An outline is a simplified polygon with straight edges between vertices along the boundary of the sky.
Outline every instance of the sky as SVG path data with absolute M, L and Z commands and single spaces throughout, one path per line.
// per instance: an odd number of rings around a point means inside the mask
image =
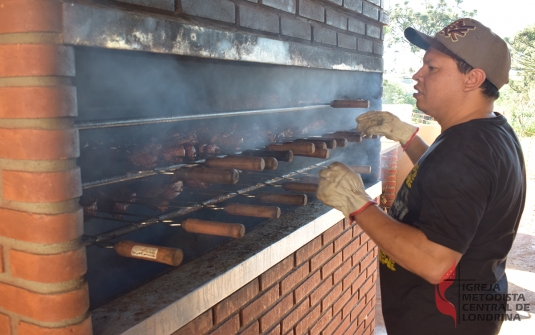
M 461 8 L 467 11 L 477 10 L 477 14 L 473 18 L 479 21 L 488 27 L 495 33 L 503 38 L 508 37 L 513 38 L 516 33 L 524 28 L 535 24 L 535 17 L 534 13 L 535 5 L 535 0 L 462 0 Z M 413 69 L 419 68 L 422 58 L 409 52 L 399 52 L 395 53 L 387 47 L 385 42 L 385 47 L 384 60 L 386 73 L 392 70 L 398 74 L 400 69 L 399 64 L 404 64 L 408 65 Z M 403 4 L 406 0 L 385 0 L 385 9 L 389 10 L 397 3 Z M 408 0 L 410 6 L 416 9 L 423 9 L 423 0 Z M 404 77 L 410 77 L 411 70 L 403 69 L 401 75 Z M 438 31 L 444 27 L 437 27 Z M 451 3 L 454 1 L 447 0 Z
M 495 33 L 502 37 L 514 37 L 515 33 L 530 25 L 535 24 L 535 15 L 533 15 L 535 7 L 535 0 L 511 0 L 507 1 L 499 0 L 464 0 L 460 7 L 468 12 L 477 8 L 477 14 L 474 18 L 490 28 Z M 389 9 L 397 3 L 403 3 L 407 0 L 385 0 L 385 8 Z M 424 0 L 409 0 L 409 6 L 418 7 Z

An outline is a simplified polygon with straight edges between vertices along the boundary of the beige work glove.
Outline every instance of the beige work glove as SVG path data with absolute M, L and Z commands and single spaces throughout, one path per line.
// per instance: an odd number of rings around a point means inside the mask
M 320 180 L 316 196 L 324 203 L 339 210 L 344 214 L 346 218 L 350 218 L 350 215 L 358 212 L 375 203 L 365 191 L 364 185 L 360 176 L 343 163 L 335 162 L 319 172 Z
M 419 128 L 402 121 L 396 116 L 389 112 L 381 111 L 370 111 L 361 115 L 356 118 L 357 124 L 357 131 L 358 131 L 365 135 L 382 135 L 389 139 L 400 142 L 403 147 L 410 142 L 418 131 Z

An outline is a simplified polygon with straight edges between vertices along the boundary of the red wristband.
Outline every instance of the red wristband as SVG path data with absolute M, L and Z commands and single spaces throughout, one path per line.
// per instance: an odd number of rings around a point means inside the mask
M 403 151 L 405 151 L 408 146 L 412 141 L 415 137 L 419 130 L 418 126 L 416 129 L 416 130 L 409 139 L 402 147 Z
M 350 213 L 349 217 L 351 220 L 351 222 L 353 222 L 355 221 L 354 216 L 360 213 L 370 206 L 372 205 L 376 205 L 377 203 L 376 201 L 372 200 L 370 200 L 363 206 L 359 209 L 351 213 Z

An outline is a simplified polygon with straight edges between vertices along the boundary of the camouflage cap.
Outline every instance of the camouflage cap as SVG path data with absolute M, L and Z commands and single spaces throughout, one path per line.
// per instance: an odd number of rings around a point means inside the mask
M 427 50 L 431 46 L 440 50 L 444 48 L 457 57 L 463 60 L 474 68 L 479 68 L 485 71 L 487 79 L 499 89 L 509 81 L 509 74 L 511 63 L 509 50 L 505 41 L 494 33 L 487 27 L 475 20 L 468 18 L 463 18 L 452 23 L 440 31 L 433 37 L 429 36 L 418 31 L 413 28 L 407 28 L 404 32 L 406 38 L 412 43 L 420 48 Z

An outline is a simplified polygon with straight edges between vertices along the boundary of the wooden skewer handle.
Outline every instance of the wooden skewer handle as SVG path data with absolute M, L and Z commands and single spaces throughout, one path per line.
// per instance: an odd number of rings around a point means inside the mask
M 359 133 L 345 132 L 334 132 L 336 133 L 323 135 L 325 137 L 334 137 L 338 138 L 339 137 L 346 138 L 348 142 L 357 142 L 357 143 L 362 141 L 362 137 Z
M 187 231 L 193 233 L 207 234 L 209 235 L 226 236 L 236 238 L 240 238 L 244 236 L 245 232 L 245 228 L 242 224 L 232 223 L 226 223 L 220 222 L 210 221 L 188 218 L 180 225 Z
M 265 165 L 265 169 L 268 170 L 276 170 L 278 166 L 278 161 L 276 158 L 272 157 L 261 157 L 264 159 Z
M 235 169 L 226 169 L 204 168 L 180 168 L 174 172 L 176 180 L 188 180 L 202 182 L 206 183 L 225 184 L 237 184 L 239 177 L 239 172 Z
M 293 153 L 291 150 L 279 151 L 256 150 L 255 150 L 244 150 L 241 154 L 247 156 L 268 157 L 272 157 L 278 160 L 279 161 L 291 162 L 293 159 Z
M 297 140 L 294 142 L 301 143 L 299 142 L 304 142 L 313 143 L 315 147 L 315 150 L 322 149 L 327 149 L 327 145 L 324 141 L 308 140 Z M 292 142 L 287 142 L 290 143 Z
M 367 100 L 333 100 L 330 105 L 334 108 L 369 108 L 370 104 L 371 103 Z
M 242 204 L 233 203 L 229 204 L 225 207 L 226 212 L 232 215 L 247 216 L 255 217 L 268 218 L 272 219 L 275 218 L 279 218 L 281 214 L 280 208 L 275 206 L 265 206 Z
M 370 174 L 371 172 L 371 166 L 348 166 L 355 172 L 361 174 Z
M 120 241 L 113 246 L 118 255 L 126 257 L 139 259 L 161 263 L 173 266 L 177 266 L 183 261 L 183 254 L 182 250 L 178 249 L 158 246 L 146 244 L 138 243 L 131 241 Z
M 289 194 L 267 193 L 262 193 L 255 195 L 260 201 L 268 203 L 277 203 L 294 205 L 298 205 L 302 206 L 307 204 L 307 196 L 304 194 Z
M 321 144 L 319 145 L 317 144 L 322 142 L 326 144 L 324 148 L 331 149 L 335 149 L 337 145 L 337 143 L 335 139 L 331 138 L 307 138 L 305 139 L 297 139 L 294 141 L 298 142 L 302 141 L 306 142 L 310 142 L 315 144 L 316 149 L 321 148 L 322 148 Z
M 311 157 L 315 158 L 328 159 L 330 154 L 330 153 L 328 149 L 316 149 L 314 153 L 304 154 L 299 154 L 299 156 Z
M 273 144 L 269 145 L 266 149 L 269 151 L 283 151 L 290 150 L 295 154 L 305 154 L 314 153 L 315 149 L 315 147 L 313 143 L 305 142 L 293 142 L 291 143 L 277 144 Z
M 323 141 L 332 140 L 334 140 L 336 144 L 333 148 L 338 147 L 346 147 L 348 144 L 348 140 L 342 136 L 334 136 L 334 134 L 329 134 L 329 136 L 325 135 L 322 137 L 315 138 L 315 139 Z
M 222 157 L 224 158 L 212 157 L 206 158 L 205 162 L 205 166 L 212 168 L 232 168 L 240 170 L 251 171 L 260 171 L 264 170 L 265 166 L 265 160 L 261 157 L 254 157 L 234 156 Z
M 314 183 L 307 183 L 291 182 L 287 182 L 282 185 L 283 189 L 287 190 L 288 191 L 294 191 L 308 193 L 316 193 L 318 188 L 318 184 Z

